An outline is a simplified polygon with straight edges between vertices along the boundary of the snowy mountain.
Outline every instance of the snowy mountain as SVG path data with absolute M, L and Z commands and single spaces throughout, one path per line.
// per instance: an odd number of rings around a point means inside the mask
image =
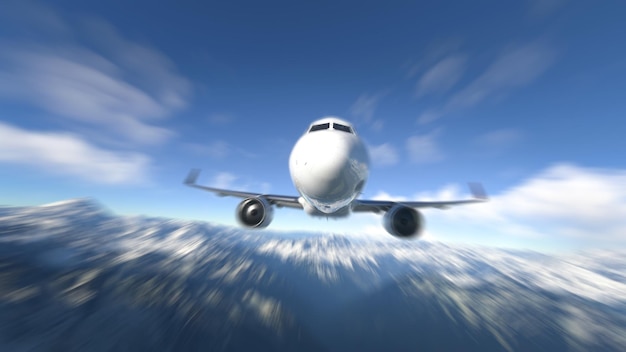
M 626 345 L 626 253 L 617 251 L 588 252 L 559 257 L 534 252 L 458 246 L 422 241 L 377 241 L 351 238 L 336 234 L 262 232 L 213 225 L 208 223 L 160 218 L 116 216 L 92 199 L 77 199 L 36 207 L 0 208 L 0 351 L 137 351 L 141 350 L 188 351 L 278 351 L 282 350 L 341 351 L 413 351 L 417 350 L 508 351 L 518 350 L 553 351 L 623 350 Z

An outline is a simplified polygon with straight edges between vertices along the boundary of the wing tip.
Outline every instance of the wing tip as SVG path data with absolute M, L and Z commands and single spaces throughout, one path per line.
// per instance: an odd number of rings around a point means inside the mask
M 482 184 L 478 182 L 469 182 L 468 185 L 472 194 L 475 199 L 486 201 L 489 199 L 485 190 Z
M 184 181 L 184 184 L 189 185 L 195 185 L 196 183 L 196 181 L 199 175 L 201 170 L 199 169 L 191 169 L 188 174 Z

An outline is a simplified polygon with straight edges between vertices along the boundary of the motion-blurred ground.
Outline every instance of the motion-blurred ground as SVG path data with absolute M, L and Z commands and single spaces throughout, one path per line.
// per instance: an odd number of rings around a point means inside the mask
M 205 223 L 154 218 L 113 216 L 92 200 L 74 200 L 41 207 L 0 208 L 0 351 L 397 351 L 435 350 L 474 351 L 624 351 L 626 344 L 626 254 L 608 251 L 557 257 L 532 252 L 459 247 L 424 241 L 365 241 L 329 234 L 284 234 L 225 228 Z

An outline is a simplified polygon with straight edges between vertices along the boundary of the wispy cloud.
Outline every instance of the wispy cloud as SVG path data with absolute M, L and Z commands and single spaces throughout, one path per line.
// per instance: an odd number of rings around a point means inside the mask
M 137 153 L 117 152 L 101 149 L 89 143 L 80 137 L 66 132 L 56 132 L 28 131 L 0 122 L 0 162 L 5 162 L 33 166 L 54 174 L 75 176 L 93 182 L 107 184 L 132 184 L 146 181 L 146 175 L 150 160 L 147 156 Z
M 31 35 L 26 39 L 3 43 L 3 49 L 0 53 L 0 96 L 30 104 L 50 114 L 51 119 L 68 119 L 90 128 L 94 134 L 108 133 L 121 141 L 143 144 L 161 143 L 173 135 L 172 131 L 157 125 L 159 120 L 170 115 L 174 111 L 185 106 L 191 89 L 190 83 L 176 72 L 174 65 L 163 55 L 151 48 L 125 39 L 110 25 L 100 20 L 83 21 L 82 26 L 72 26 L 60 16 L 51 11 L 49 17 L 54 19 L 57 27 L 62 26 L 71 32 L 49 41 L 45 40 L 44 28 L 37 28 L 42 32 L 39 37 Z M 89 47 L 79 44 L 77 36 L 89 43 Z M 35 7 L 29 10 L 35 13 L 43 12 Z
M 508 146 L 519 141 L 523 138 L 523 134 L 520 130 L 516 129 L 498 129 L 481 135 L 476 138 L 476 142 L 483 145 L 491 147 L 497 147 Z
M 465 57 L 458 55 L 451 55 L 439 61 L 435 64 L 422 75 L 417 84 L 416 95 L 419 97 L 429 94 L 440 94 L 449 91 L 460 79 L 465 69 L 465 65 L 466 61 Z
M 418 119 L 418 123 L 423 125 L 434 121 L 438 119 L 444 115 L 443 111 L 437 110 L 429 110 L 424 112 L 420 115 Z
M 522 141 L 524 137 L 524 134 L 521 130 L 509 128 L 510 129 L 500 129 L 488 132 L 479 136 L 474 139 L 474 142 L 481 152 L 491 156 L 500 154 Z
M 125 82 L 119 78 L 114 66 L 105 59 L 93 53 L 76 48 L 57 49 L 36 47 L 15 47 L 3 55 L 5 69 L 0 69 L 0 94 L 32 104 L 56 116 L 79 121 L 94 127 L 104 128 L 109 132 L 133 142 L 148 144 L 162 142 L 172 134 L 169 130 L 146 123 L 142 120 L 166 115 L 167 111 L 165 107 L 141 90 Z
M 217 140 L 207 144 L 193 143 L 189 143 L 185 145 L 185 148 L 191 151 L 200 155 L 207 156 L 218 159 L 223 158 L 231 154 L 232 150 L 231 146 L 225 141 Z
M 133 149 L 165 142 L 176 133 L 161 125 L 162 120 L 172 115 L 177 110 L 185 107 L 191 94 L 191 83 L 180 74 L 169 59 L 154 48 L 125 38 L 110 24 L 98 19 L 88 19 L 81 15 L 70 16 L 34 2 L 9 2 L 0 5 L 0 10 L 7 9 L 0 17 L 11 27 L 14 34 L 10 40 L 4 39 L 0 44 L 0 98 L 38 110 L 41 126 L 62 126 L 70 131 L 44 132 L 40 130 L 28 130 L 6 124 L 2 125 L 1 162 L 29 164 L 48 172 L 74 176 L 95 182 L 109 184 L 130 183 L 144 179 L 150 159 L 142 153 L 114 149 L 108 150 L 96 145 L 94 141 L 118 148 Z
M 539 42 L 529 43 L 529 44 L 511 47 L 500 54 L 488 68 L 479 76 L 465 87 L 453 95 L 442 108 L 425 111 L 418 119 L 418 122 L 424 124 L 435 120 L 448 113 L 462 109 L 474 106 L 493 96 L 501 94 L 515 88 L 529 84 L 543 74 L 553 62 L 555 57 L 555 51 L 544 44 Z
M 368 94 L 363 94 L 357 98 L 357 99 L 350 109 L 350 111 L 355 117 L 363 119 L 365 121 L 370 121 L 373 117 L 376 109 L 382 97 L 381 94 L 372 95 Z
M 228 189 L 243 191 L 247 191 L 257 193 L 265 194 L 269 193 L 271 188 L 271 184 L 267 182 L 260 182 L 238 176 L 230 172 L 218 172 L 213 178 L 210 182 L 210 185 L 217 188 Z
M 377 193 L 372 198 L 372 200 L 389 201 L 399 202 L 408 200 L 408 198 L 404 196 L 394 196 L 384 191 L 380 191 Z
M 191 90 L 191 83 L 179 74 L 173 62 L 165 55 L 148 45 L 135 42 L 124 38 L 112 25 L 105 21 L 97 18 L 86 18 L 82 22 L 89 40 L 101 48 L 102 52 L 120 67 L 126 70 L 126 74 L 129 78 L 129 82 L 134 81 L 158 100 L 164 108 L 172 109 L 185 107 Z
M 217 125 L 225 125 L 230 123 L 234 121 L 234 117 L 233 116 L 229 114 L 220 113 L 216 113 L 210 115 L 207 120 L 210 124 Z
M 205 143 L 186 143 L 182 145 L 183 149 L 202 156 L 207 156 L 215 159 L 219 159 L 234 155 L 241 156 L 247 158 L 256 158 L 259 156 L 254 153 L 233 145 L 223 140 L 216 140 Z
M 369 151 L 370 157 L 374 165 L 379 166 L 388 166 L 397 164 L 399 160 L 398 154 L 396 150 L 390 143 L 386 143 L 376 146 L 369 146 Z
M 380 119 L 375 119 L 376 110 L 382 99 L 386 94 L 385 92 L 374 94 L 364 94 L 360 95 L 350 108 L 350 113 L 354 118 L 355 124 L 367 125 L 374 130 L 380 130 L 383 125 L 383 121 Z
M 535 43 L 525 45 L 511 48 L 503 53 L 490 65 L 486 71 L 464 89 L 452 97 L 448 104 L 449 108 L 462 108 L 472 106 L 482 101 L 495 93 L 497 93 L 504 89 L 509 89 L 525 85 L 533 81 L 545 71 L 551 64 L 554 58 L 554 52 L 547 46 Z
M 417 200 L 424 201 L 447 200 L 455 200 L 462 199 L 465 197 L 464 193 L 461 189 L 458 184 L 447 184 L 438 190 L 434 192 L 424 191 L 418 193 L 413 197 Z
M 440 128 L 430 133 L 423 135 L 418 135 L 409 137 L 406 142 L 406 148 L 411 162 L 420 164 L 440 161 L 444 159 L 444 155 L 439 146 L 437 139 L 441 132 Z
M 211 187 L 222 188 L 227 189 L 233 187 L 233 183 L 238 177 L 231 173 L 227 172 L 219 172 L 219 173 L 215 175 L 211 183 Z
M 408 68 L 407 73 L 407 79 L 412 78 L 425 71 L 434 65 L 443 58 L 460 50 L 462 41 L 457 38 L 450 38 L 443 40 L 435 40 L 432 44 L 421 51 L 419 59 L 412 62 L 407 63 L 406 67 Z

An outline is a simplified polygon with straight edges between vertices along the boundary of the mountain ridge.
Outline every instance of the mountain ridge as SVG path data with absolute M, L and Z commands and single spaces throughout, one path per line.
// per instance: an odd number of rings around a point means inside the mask
M 0 317 L 35 317 L 30 321 L 17 318 L 0 323 L 0 350 L 49 330 L 49 313 L 70 317 L 74 325 L 60 323 L 62 334 L 45 343 L 63 347 L 61 336 L 70 336 L 68 351 L 89 339 L 74 331 L 80 321 L 97 342 L 109 333 L 123 345 L 148 350 L 158 345 L 132 339 L 137 332 L 148 337 L 157 334 L 165 350 L 192 349 L 244 350 L 252 345 L 238 343 L 231 338 L 257 340 L 261 350 L 376 350 L 385 346 L 399 350 L 456 348 L 465 345 L 470 350 L 617 350 L 626 343 L 626 285 L 617 272 L 626 262 L 617 252 L 605 252 L 597 259 L 583 254 L 563 258 L 531 251 L 449 245 L 437 242 L 356 240 L 336 233 L 292 237 L 270 231 L 258 232 L 197 221 L 114 215 L 93 199 L 78 199 L 36 207 L 5 207 L 0 214 L 0 288 Z M 32 326 L 15 336 L 13 324 Z M 419 328 L 431 338 L 408 333 Z M 178 336 L 187 336 L 193 343 L 186 345 Z M 41 312 L 31 310 L 38 306 L 49 307 Z M 108 350 L 115 350 L 115 344 L 106 343 Z M 173 335 L 168 331 L 179 331 L 181 335 Z M 198 337 L 204 334 L 213 341 Z M 189 328 L 187 320 L 196 322 Z M 173 320 L 163 316 L 181 317 Z

